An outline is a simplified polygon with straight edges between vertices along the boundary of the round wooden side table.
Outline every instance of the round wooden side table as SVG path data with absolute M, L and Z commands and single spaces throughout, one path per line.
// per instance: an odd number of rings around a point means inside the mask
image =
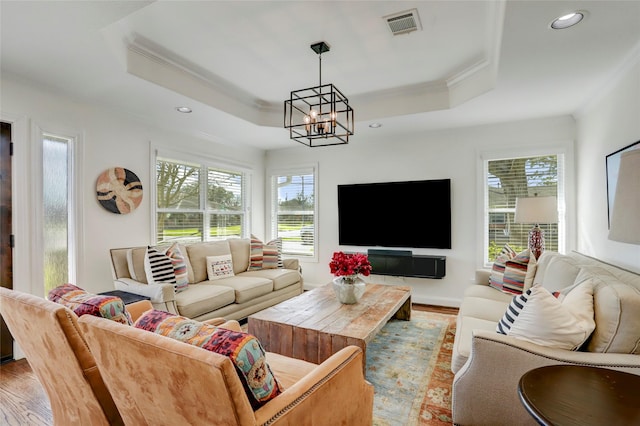
M 614 370 L 596 367 L 573 365 L 552 365 L 533 369 L 523 375 L 518 384 L 518 394 L 527 411 L 534 417 L 539 424 L 547 426 L 557 426 L 574 425 L 578 426 L 627 425 L 640 425 L 640 376 Z

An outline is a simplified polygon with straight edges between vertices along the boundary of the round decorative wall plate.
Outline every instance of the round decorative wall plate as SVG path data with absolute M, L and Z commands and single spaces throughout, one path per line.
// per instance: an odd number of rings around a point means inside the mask
M 102 207 L 111 212 L 117 214 L 126 214 L 130 213 L 138 207 L 142 200 L 143 194 L 142 184 L 136 174 L 127 169 L 119 167 L 114 167 L 106 170 L 98 177 L 96 186 L 97 190 L 97 198 Z

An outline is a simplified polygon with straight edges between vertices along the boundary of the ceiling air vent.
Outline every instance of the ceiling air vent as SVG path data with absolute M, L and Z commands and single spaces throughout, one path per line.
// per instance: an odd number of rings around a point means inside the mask
M 383 17 L 386 21 L 392 34 L 395 35 L 410 33 L 410 32 L 422 29 L 417 9 L 408 10 Z

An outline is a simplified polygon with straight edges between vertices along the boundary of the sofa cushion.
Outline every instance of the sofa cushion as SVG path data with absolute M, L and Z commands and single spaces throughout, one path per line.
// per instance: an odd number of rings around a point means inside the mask
M 255 336 L 250 334 L 221 328 L 158 310 L 149 310 L 135 322 L 135 327 L 171 338 L 228 357 L 233 363 L 251 404 L 254 409 L 259 407 L 281 393 L 281 388 L 267 363 L 266 354 L 262 346 Z
M 234 290 L 235 294 L 235 303 L 241 304 L 242 303 L 248 302 L 258 297 L 271 293 L 273 290 L 273 282 L 268 279 L 260 277 L 247 276 L 245 272 L 229 278 L 223 278 L 218 280 L 200 283 L 204 286 L 213 285 L 213 284 L 228 287 Z
M 462 315 L 490 321 L 497 323 L 503 316 L 508 305 L 514 297 L 508 294 L 500 292 L 500 294 L 506 296 L 506 300 L 494 300 L 482 297 L 465 296 L 459 309 Z M 495 289 L 491 289 L 492 292 L 499 293 Z
M 246 238 L 229 238 L 228 241 L 233 261 L 233 266 L 234 274 L 238 274 L 241 272 L 247 271 L 249 267 L 250 249 L 250 239 Z
M 593 288 L 590 282 L 586 281 L 574 290 L 561 302 L 542 286 L 538 285 L 531 288 L 521 295 L 515 296 L 496 328 L 497 332 L 540 345 L 560 349 L 576 350 L 584 343 L 594 330 L 595 324 L 593 317 Z
M 498 290 L 502 291 L 504 273 L 506 266 L 506 262 L 514 258 L 517 254 L 507 243 L 503 248 L 496 258 L 492 266 L 490 277 L 489 285 L 494 288 Z
M 155 247 L 148 246 L 144 262 L 146 275 L 148 284 L 160 284 L 169 283 L 174 284 L 175 291 L 178 292 L 185 290 L 188 285 L 188 280 L 185 259 L 177 244 L 176 242 L 165 250 Z
M 580 270 L 580 266 L 577 260 L 567 256 L 560 255 L 550 256 L 544 271 L 540 271 L 540 266 L 536 272 L 536 276 L 534 279 L 534 284 L 540 284 L 551 292 L 559 291 L 573 285 Z
M 106 318 L 123 324 L 130 325 L 133 323 L 130 315 L 127 311 L 122 299 L 116 296 L 100 295 L 89 293 L 82 289 L 72 284 L 64 284 L 49 291 L 48 296 L 48 300 L 55 302 L 70 309 L 79 317 L 86 314 Z
M 456 337 L 454 341 L 454 347 L 452 355 L 451 369 L 455 373 L 463 366 L 469 357 L 471 352 L 472 339 L 473 335 L 473 330 L 477 329 L 494 332 L 495 334 L 496 321 L 492 321 L 476 318 L 469 316 L 459 316 L 457 321 L 456 332 Z
M 529 249 L 526 249 L 510 260 L 507 260 L 504 272 L 502 286 L 502 290 L 511 294 L 522 294 L 522 292 L 528 290 L 532 285 L 537 265 L 536 259 Z
M 222 240 L 220 241 L 206 242 L 193 244 L 186 246 L 187 251 L 193 271 L 193 282 L 198 283 L 207 280 L 207 273 L 206 256 L 216 256 L 228 254 L 231 254 L 230 248 L 228 240 Z
M 283 269 L 277 268 L 279 269 L 265 269 L 254 271 L 249 271 L 242 273 L 242 276 L 248 277 L 265 278 L 273 282 L 273 290 L 275 291 L 297 283 L 300 281 L 300 275 L 297 270 Z
M 186 291 L 176 294 L 175 301 L 179 312 L 183 315 L 190 318 L 195 318 L 235 302 L 235 293 L 234 289 L 226 286 L 214 285 L 207 285 L 203 283 L 191 284 Z
M 231 254 L 215 256 L 206 256 L 207 272 L 207 276 L 210 281 L 234 276 L 234 274 Z
M 596 267 L 584 267 L 577 276 L 576 281 L 590 280 L 594 287 L 594 293 L 595 329 L 586 346 L 586 351 L 604 353 L 608 352 L 640 355 L 640 289 L 621 281 L 604 269 Z M 571 296 L 575 289 L 569 292 L 566 297 Z

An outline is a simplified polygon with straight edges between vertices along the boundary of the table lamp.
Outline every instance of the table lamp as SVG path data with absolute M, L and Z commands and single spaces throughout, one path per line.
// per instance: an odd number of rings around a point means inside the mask
M 611 223 L 608 239 L 631 244 L 640 244 L 640 148 L 622 153 L 621 158 L 612 212 Z
M 537 260 L 545 249 L 544 232 L 539 226 L 540 223 L 557 223 L 558 219 L 558 215 L 557 200 L 555 196 L 538 197 L 516 198 L 516 205 L 514 223 L 534 224 L 533 228 L 529 231 L 528 247 Z

